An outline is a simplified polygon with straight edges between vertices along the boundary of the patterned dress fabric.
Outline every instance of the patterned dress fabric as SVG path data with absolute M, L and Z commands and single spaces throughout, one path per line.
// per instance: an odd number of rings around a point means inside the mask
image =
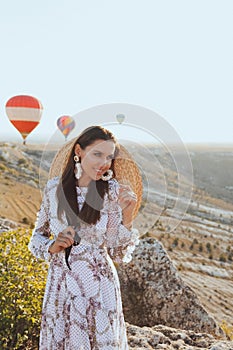
M 119 183 L 115 180 L 109 180 L 109 194 L 105 195 L 103 208 L 101 212 L 100 220 L 94 225 L 82 223 L 78 233 L 81 238 L 80 245 L 72 247 L 69 258 L 70 270 L 66 264 L 64 251 L 56 254 L 52 254 L 48 252 L 49 247 L 60 232 L 68 226 L 64 216 L 60 222 L 57 217 L 57 208 L 56 191 L 60 178 L 56 177 L 48 181 L 34 231 L 29 244 L 30 251 L 38 258 L 44 259 L 49 262 L 49 268 L 43 304 L 40 340 L 40 350 L 128 350 L 126 331 L 122 307 L 119 279 L 113 262 L 129 262 L 133 251 L 138 242 L 138 233 L 136 229 L 128 230 L 121 224 L 122 218 L 121 209 L 117 202 L 119 190 Z M 85 187 L 77 188 L 77 199 L 80 210 L 84 202 L 87 191 Z

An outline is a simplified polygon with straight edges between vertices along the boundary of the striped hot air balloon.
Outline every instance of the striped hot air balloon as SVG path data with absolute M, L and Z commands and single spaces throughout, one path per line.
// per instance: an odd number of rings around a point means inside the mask
M 40 101 L 36 98 L 31 96 L 25 95 L 19 95 L 11 98 L 7 101 L 6 106 L 6 113 L 10 121 L 14 126 L 21 134 L 24 140 L 24 145 L 26 138 L 34 128 L 38 125 L 42 115 L 43 107 Z
M 69 116 L 65 115 L 60 117 L 57 119 L 57 125 L 59 129 L 65 137 L 65 140 L 67 140 L 67 138 L 70 133 L 74 128 L 75 126 L 75 122 L 73 118 Z

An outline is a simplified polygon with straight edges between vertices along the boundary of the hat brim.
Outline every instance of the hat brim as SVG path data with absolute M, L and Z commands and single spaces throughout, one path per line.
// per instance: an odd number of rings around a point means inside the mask
M 114 161 L 114 167 L 115 177 L 120 184 L 129 185 L 134 193 L 137 195 L 137 203 L 134 210 L 133 217 L 134 218 L 136 217 L 138 212 L 141 205 L 143 188 L 142 179 L 139 168 L 128 151 L 126 150 L 124 146 L 120 145 L 120 150 L 117 156 Z M 51 167 L 49 173 L 49 179 L 57 176 L 61 176 L 64 169 L 66 165 L 71 151 L 77 139 L 78 138 L 74 138 L 62 146 L 53 159 Z

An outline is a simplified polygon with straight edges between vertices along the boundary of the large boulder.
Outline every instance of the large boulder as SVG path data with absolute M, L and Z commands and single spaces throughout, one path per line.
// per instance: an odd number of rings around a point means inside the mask
M 143 238 L 133 254 L 133 258 L 130 263 L 118 266 L 118 270 L 121 286 L 125 320 L 131 324 L 150 327 L 161 324 L 166 326 L 199 332 L 203 332 L 215 335 L 222 336 L 223 332 L 211 315 L 209 315 L 192 289 L 183 282 L 162 244 L 158 240 L 151 238 Z

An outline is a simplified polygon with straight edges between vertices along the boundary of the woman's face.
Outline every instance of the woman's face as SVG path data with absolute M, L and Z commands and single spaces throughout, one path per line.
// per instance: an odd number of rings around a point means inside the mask
M 81 159 L 81 164 L 83 171 L 81 178 L 82 179 L 88 182 L 92 180 L 99 180 L 104 173 L 111 167 L 112 160 L 114 157 L 115 147 L 115 143 L 111 140 L 106 141 L 104 140 L 97 140 L 83 150 L 78 143 L 75 148 L 75 152 Z

